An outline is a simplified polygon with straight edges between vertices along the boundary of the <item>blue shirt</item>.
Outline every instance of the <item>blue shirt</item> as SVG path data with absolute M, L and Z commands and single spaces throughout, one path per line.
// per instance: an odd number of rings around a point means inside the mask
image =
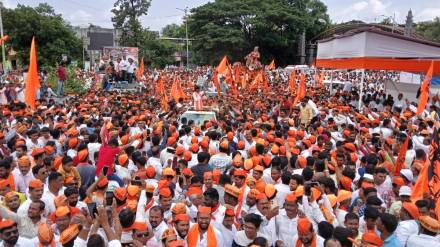
M 395 234 L 393 233 L 392 235 L 387 238 L 384 242 L 384 243 L 382 247 L 403 247 L 401 243 L 397 238 Z

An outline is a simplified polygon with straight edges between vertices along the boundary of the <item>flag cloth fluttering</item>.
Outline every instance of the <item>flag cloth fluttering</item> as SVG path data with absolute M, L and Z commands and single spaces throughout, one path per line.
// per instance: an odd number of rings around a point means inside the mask
M 430 84 L 432 79 L 434 66 L 434 62 L 432 61 L 431 60 L 431 64 L 427 73 L 421 86 L 420 91 L 419 101 L 418 104 L 417 111 L 416 115 L 420 115 L 424 111 L 428 101 L 429 95 Z
M 217 69 L 215 69 L 213 75 L 213 82 L 215 87 L 216 87 L 217 94 L 219 97 L 221 93 L 220 89 L 220 85 L 218 79 L 218 73 Z
M 186 96 L 181 86 L 181 85 L 180 81 L 178 77 L 176 77 L 173 82 L 170 92 L 170 96 L 173 97 L 176 102 L 178 102 L 180 98 L 185 99 L 186 97 Z
M 261 71 L 260 73 L 258 73 L 256 77 L 254 79 L 251 85 L 250 86 L 250 91 L 252 91 L 258 88 L 261 82 L 262 84 L 263 80 L 263 75 Z
M 293 96 L 295 92 L 296 76 L 296 72 L 294 69 L 291 73 L 289 80 L 289 87 L 291 95 L 292 96 Z
M 405 160 L 408 147 L 409 139 L 409 137 L 406 137 L 405 141 L 402 143 L 394 168 L 394 176 L 398 176 L 400 173 L 400 172 L 404 165 Z
M 226 74 L 228 70 L 228 61 L 227 56 L 224 56 L 223 58 L 217 67 L 216 71 L 220 74 L 226 75 Z
M 142 74 L 143 76 L 144 70 L 144 60 L 142 56 L 141 61 L 139 65 L 139 67 L 136 71 L 136 76 L 137 78 L 141 78 Z
M 298 87 L 297 98 L 296 96 L 295 102 L 300 102 L 306 95 L 306 85 L 305 76 L 302 72 L 300 76 L 300 82 L 298 86 Z
M 9 39 L 9 36 L 8 35 L 4 35 L 4 36 L 0 38 L 0 45 L 2 45 L 5 41 Z
M 36 101 L 37 91 L 40 87 L 40 85 L 37 66 L 37 57 L 35 43 L 35 37 L 33 37 L 32 40 L 30 52 L 29 68 L 25 83 L 25 101 L 26 105 L 30 107 L 31 109 L 35 109 L 36 107 Z
M 275 61 L 273 59 L 270 64 L 268 66 L 268 70 L 273 70 L 277 67 L 275 65 Z
M 416 182 L 413 188 L 413 191 L 411 197 L 412 200 L 419 200 L 429 196 L 433 198 L 436 201 L 440 199 L 440 163 L 439 159 L 440 149 L 440 141 L 438 124 L 438 120 L 436 120 L 432 139 L 429 151 L 429 156 L 427 159 L 420 172 Z M 440 214 L 440 209 L 436 207 L 436 213 Z

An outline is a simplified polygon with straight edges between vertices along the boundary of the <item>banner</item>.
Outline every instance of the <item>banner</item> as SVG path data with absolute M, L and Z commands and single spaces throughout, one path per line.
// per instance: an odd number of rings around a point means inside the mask
M 113 57 L 113 60 L 115 60 L 119 57 L 126 56 L 126 59 L 131 58 L 133 59 L 135 64 L 138 64 L 138 48 L 136 47 L 104 47 L 103 50 L 103 54 L 104 56 Z

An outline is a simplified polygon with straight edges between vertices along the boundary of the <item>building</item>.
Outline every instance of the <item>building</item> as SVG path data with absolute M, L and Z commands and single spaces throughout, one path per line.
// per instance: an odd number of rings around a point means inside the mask
M 91 24 L 87 27 L 82 27 L 78 26 L 73 28 L 74 33 L 75 31 L 76 36 L 80 38 L 83 42 L 84 52 L 86 52 L 90 59 L 93 66 L 93 62 L 100 58 L 104 47 L 112 47 L 119 46 L 119 40 L 121 35 L 121 31 L 117 29 L 109 28 L 104 28 Z

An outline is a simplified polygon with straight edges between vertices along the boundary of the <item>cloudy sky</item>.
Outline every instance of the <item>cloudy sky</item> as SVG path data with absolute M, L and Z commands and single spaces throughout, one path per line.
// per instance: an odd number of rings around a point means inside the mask
M 440 16 L 440 0 L 333 0 L 322 0 L 328 7 L 328 12 L 332 20 L 337 23 L 356 19 L 368 22 L 380 21 L 387 16 L 395 16 L 396 23 L 404 23 L 407 12 L 411 7 L 416 21 L 432 20 L 435 16 Z M 111 18 L 112 14 L 110 11 L 113 6 L 113 0 L 48 0 L 44 1 L 36 0 L 3 0 L 4 5 L 8 7 L 14 7 L 18 4 L 22 4 L 34 6 L 41 2 L 45 2 L 54 7 L 56 12 L 61 14 L 73 25 L 87 25 L 90 23 L 104 27 L 112 27 Z M 199 6 L 210 0 L 153 0 L 148 15 L 141 19 L 144 26 L 148 27 L 152 30 L 159 30 L 168 24 L 175 23 L 181 23 L 184 13 L 176 8 L 183 8 L 187 7 L 191 8 Z

